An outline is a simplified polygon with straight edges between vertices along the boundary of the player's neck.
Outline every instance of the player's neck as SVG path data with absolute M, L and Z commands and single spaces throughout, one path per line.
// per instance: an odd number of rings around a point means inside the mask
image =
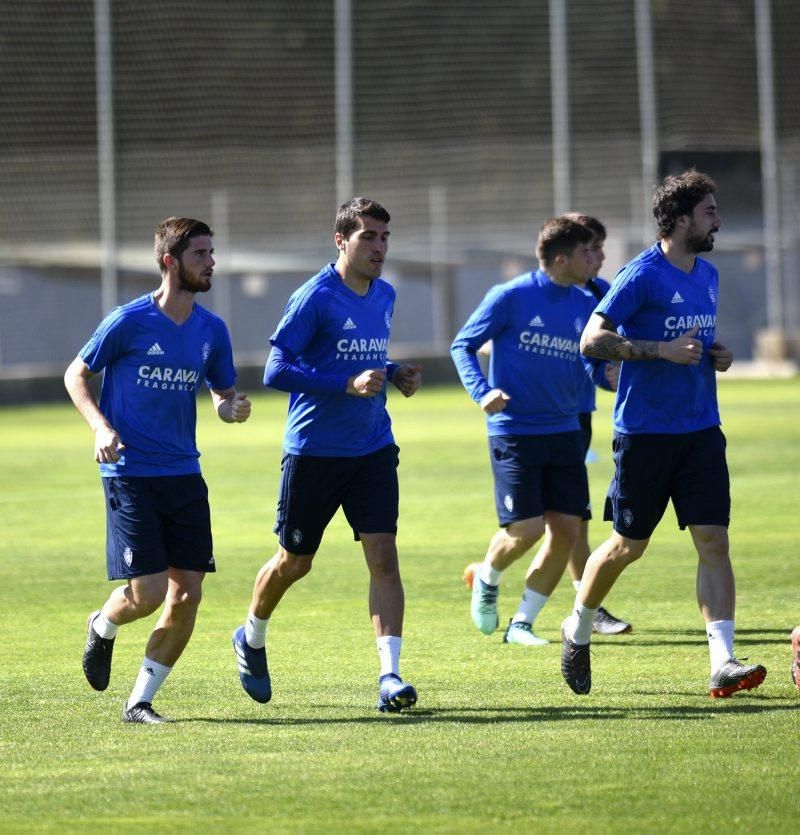
M 177 324 L 183 324 L 191 315 L 195 300 L 195 294 L 191 292 L 172 287 L 167 281 L 163 281 L 161 286 L 153 294 L 154 301 L 160 310 L 170 319 Z
M 695 263 L 696 253 L 688 250 L 683 242 L 677 239 L 665 238 L 660 241 L 662 253 L 669 263 L 683 272 L 688 273 L 692 272 Z
M 340 259 L 335 266 L 337 272 L 346 286 L 359 296 L 364 296 L 368 293 L 372 280 L 348 268 Z

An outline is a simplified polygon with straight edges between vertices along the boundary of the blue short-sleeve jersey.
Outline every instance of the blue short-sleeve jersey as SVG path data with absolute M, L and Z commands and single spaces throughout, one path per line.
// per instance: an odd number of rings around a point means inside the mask
M 333 393 L 291 392 L 283 448 L 290 454 L 303 455 L 350 457 L 369 454 L 393 442 L 390 419 L 386 407 L 386 385 L 374 399 L 346 394 L 347 379 L 368 369 L 385 369 L 396 293 L 390 284 L 380 279 L 373 280 L 363 298 L 346 286 L 333 264 L 329 264 L 292 294 L 283 316 L 269 342 L 294 355 L 297 366 L 326 375 L 342 375 L 341 391 Z
M 608 293 L 595 310 L 609 319 L 625 337 L 637 340 L 671 341 L 695 327 L 699 328 L 696 338 L 703 342 L 704 352 L 701 363 L 697 366 L 675 364 L 664 360 L 622 362 L 615 406 L 614 423 L 616 431 L 629 434 L 663 433 L 676 434 L 698 431 L 720 424 L 716 390 L 716 373 L 708 350 L 715 341 L 718 285 L 718 271 L 712 264 L 698 257 L 691 272 L 686 274 L 668 262 L 658 243 L 628 263 L 616 276 Z
M 579 351 L 579 340 L 594 304 L 577 286 L 561 287 L 540 270 L 517 277 L 506 283 L 492 288 L 458 333 L 452 345 L 451 353 L 463 383 L 473 400 L 479 402 L 491 389 L 500 388 L 511 397 L 504 410 L 487 416 L 488 435 L 523 435 L 552 434 L 579 429 L 579 400 L 587 375 L 587 368 Z M 488 382 L 484 377 L 475 359 L 475 353 L 487 340 L 492 340 Z
M 168 476 L 200 473 L 199 454 L 196 444 L 196 399 L 200 384 L 204 380 L 215 390 L 228 390 L 236 380 L 230 336 L 222 319 L 196 304 L 189 318 L 181 325 L 176 324 L 159 309 L 150 293 L 113 310 L 100 324 L 79 355 L 93 373 L 104 371 L 99 408 L 116 431 L 125 447 L 119 461 L 100 465 L 101 476 Z
M 596 386 L 593 380 L 587 376 L 582 385 L 582 389 L 579 395 L 579 412 L 582 414 L 592 412 L 596 410 Z M 610 285 L 607 281 L 601 278 L 597 277 L 594 282 L 604 296 L 608 292 Z M 597 303 L 598 299 L 596 295 L 585 286 L 579 288 L 587 296 L 593 308 Z

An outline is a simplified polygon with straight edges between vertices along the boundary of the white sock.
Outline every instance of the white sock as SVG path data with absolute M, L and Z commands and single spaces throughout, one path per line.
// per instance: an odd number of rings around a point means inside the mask
M 172 669 L 151 660 L 145 657 L 140 668 L 134 687 L 128 700 L 128 707 L 143 702 L 152 703 L 154 696 Z
M 402 642 L 402 638 L 395 636 L 381 636 L 376 639 L 377 648 L 380 665 L 380 677 L 390 674 L 400 677 L 399 669 L 399 665 Z
M 482 563 L 479 575 L 480 579 L 486 584 L 493 586 L 499 585 L 503 572 L 492 567 L 488 560 L 487 560 Z
M 723 663 L 734 656 L 733 644 L 734 640 L 734 620 L 719 620 L 706 623 L 706 631 L 709 644 L 711 673 L 715 673 Z
M 575 591 L 578 592 L 580 588 L 581 584 L 581 580 L 573 580 L 572 583 Z
M 92 628 L 101 638 L 108 639 L 112 639 L 116 637 L 119 626 L 108 619 L 101 610 L 92 622 Z
M 263 619 L 257 618 L 250 609 L 245 624 L 245 639 L 247 644 L 254 649 L 259 649 L 265 647 L 267 629 L 270 618 Z
M 512 619 L 512 623 L 524 621 L 533 625 L 537 616 L 550 598 L 526 587 L 524 591 L 516 612 Z
M 591 639 L 594 616 L 597 612 L 597 608 L 591 609 L 583 606 L 576 597 L 573 609 L 573 613 L 567 618 L 564 624 L 564 628 L 565 636 L 574 643 L 581 645 L 589 644 Z

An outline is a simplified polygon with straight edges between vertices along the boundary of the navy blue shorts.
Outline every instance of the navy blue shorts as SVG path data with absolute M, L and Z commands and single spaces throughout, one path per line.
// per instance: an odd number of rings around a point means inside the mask
M 588 482 L 584 460 L 585 455 L 580 430 L 570 432 L 545 435 L 517 435 L 489 436 L 490 455 L 494 479 L 495 500 L 499 524 L 503 527 L 520 520 L 541 517 L 546 510 L 582 517 L 589 502 Z
M 139 477 L 118 476 L 102 479 L 106 501 L 107 519 L 107 538 L 106 561 L 109 580 L 125 579 L 164 572 L 170 567 L 201 572 L 215 572 L 207 486 L 200 474 L 179 476 Z
M 591 446 L 592 434 L 592 412 L 587 412 L 578 414 L 584 454 L 584 462 Z M 582 521 L 590 521 L 592 517 L 591 508 L 591 503 L 587 501 L 587 505 L 582 515 Z
M 671 499 L 681 530 L 690 525 L 716 525 L 727 527 L 730 519 L 730 484 L 725 452 L 726 440 L 719 426 L 696 432 L 680 434 L 650 434 L 634 435 L 614 433 L 613 451 L 616 468 L 606 501 L 604 519 L 613 522 L 614 530 L 623 536 L 638 540 L 650 538 Z
M 298 555 L 314 555 L 319 548 L 325 529 L 338 509 L 342 508 L 357 541 L 360 533 L 396 533 L 399 508 L 399 492 L 397 470 L 399 463 L 399 449 L 393 443 L 369 454 L 353 457 L 310 456 L 285 454 L 282 460 L 277 516 L 274 530 L 282 547 L 289 552 Z

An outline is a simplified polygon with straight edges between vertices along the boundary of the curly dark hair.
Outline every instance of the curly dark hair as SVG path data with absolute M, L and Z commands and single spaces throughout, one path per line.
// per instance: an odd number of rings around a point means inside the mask
M 669 237 L 673 231 L 679 217 L 691 214 L 695 207 L 709 194 L 715 193 L 716 189 L 714 181 L 708 176 L 691 168 L 680 175 L 666 176 L 657 189 L 653 199 L 653 212 L 658 229 L 659 238 Z

